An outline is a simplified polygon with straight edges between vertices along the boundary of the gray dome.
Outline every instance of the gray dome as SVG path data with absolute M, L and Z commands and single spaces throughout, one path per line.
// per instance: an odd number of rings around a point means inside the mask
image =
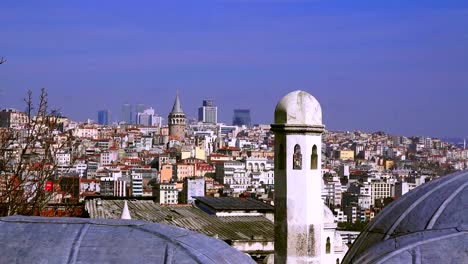
M 357 239 L 345 257 L 342 263 L 464 263 L 468 257 L 466 249 L 467 234 L 468 204 L 468 172 L 464 171 L 445 176 L 425 184 L 408 193 L 383 210 Z
M 323 211 L 324 221 L 324 225 L 331 226 L 336 228 L 336 224 L 333 212 L 331 210 L 328 206 L 324 204 L 323 206 L 324 212 Z
M 255 263 L 249 256 L 231 247 L 224 242 L 204 235 L 180 228 L 134 220 L 83 219 L 79 218 L 55 218 L 14 216 L 10 217 L 0 218 L 0 263 Z
M 276 107 L 275 112 L 275 124 L 305 125 L 322 126 L 322 114 L 321 107 L 318 101 L 310 94 L 304 91 L 298 91 L 300 90 L 291 92 L 282 98 Z

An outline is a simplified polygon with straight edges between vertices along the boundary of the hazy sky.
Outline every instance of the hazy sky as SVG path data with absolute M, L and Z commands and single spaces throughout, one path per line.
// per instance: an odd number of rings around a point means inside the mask
M 110 108 L 115 118 L 120 118 L 120 105 L 124 103 L 143 103 L 154 107 L 158 113 L 166 117 L 172 106 L 176 90 L 180 91 L 182 106 L 188 117 L 194 117 L 204 98 L 212 98 L 219 109 L 219 120 L 231 123 L 233 108 L 251 108 L 253 123 L 272 123 L 275 104 L 288 92 L 299 89 L 308 91 L 318 99 L 322 106 L 324 124 L 330 129 L 375 131 L 380 130 L 395 134 L 437 136 L 468 136 L 468 1 L 433 0 L 417 1 L 403 0 L 399 1 L 261 0 L 189 1 L 31 1 L 1 0 L 0 5 L 0 56 L 7 58 L 7 63 L 0 66 L 0 107 L 25 108 L 22 99 L 29 88 L 36 92 L 44 86 L 50 94 L 50 104 L 61 109 L 63 114 L 77 120 L 97 119 L 97 110 Z

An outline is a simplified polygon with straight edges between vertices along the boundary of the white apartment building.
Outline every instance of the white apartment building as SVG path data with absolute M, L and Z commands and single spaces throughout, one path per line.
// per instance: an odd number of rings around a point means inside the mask
M 248 158 L 243 161 L 228 161 L 220 163 L 216 166 L 216 180 L 221 183 L 225 184 L 227 187 L 232 189 L 234 193 L 240 193 L 245 191 L 251 187 L 257 188 L 263 184 L 270 185 L 274 184 L 274 164 L 265 158 Z
M 98 139 L 99 135 L 97 128 L 93 127 L 89 127 L 85 126 L 86 127 L 79 127 L 74 130 L 74 136 L 76 137 L 83 138 L 87 138 Z
M 132 172 L 131 178 L 132 180 L 132 195 L 135 196 L 142 196 L 143 194 L 143 177 L 141 173 L 138 173 Z
M 341 205 L 342 195 L 342 189 L 341 182 L 336 178 L 332 180 L 334 181 L 326 182 L 324 184 L 324 189 L 322 192 L 322 197 L 324 200 L 325 204 L 330 207 L 330 206 L 334 206 Z
M 223 183 L 227 187 L 233 189 L 233 193 L 240 193 L 246 191 L 248 187 L 252 185 L 252 179 L 250 175 L 247 171 L 244 162 L 238 161 L 228 161 L 218 164 L 216 167 L 216 178 L 218 182 Z
M 100 155 L 100 160 L 101 166 L 112 164 L 113 162 L 118 160 L 118 151 L 102 151 Z
M 75 163 L 75 168 L 74 168 L 76 172 L 77 173 L 78 173 L 80 178 L 83 177 L 86 172 L 87 168 L 87 164 L 84 161 L 80 161 Z
M 153 194 L 156 198 L 156 202 L 160 204 L 178 204 L 178 191 L 176 187 L 176 183 L 160 183 L 156 185 L 156 186 L 153 190 Z
M 57 165 L 62 166 L 66 166 L 70 165 L 70 162 L 71 158 L 70 153 L 62 152 L 56 153 Z
M 265 158 L 247 158 L 245 161 L 248 176 L 250 176 L 252 185 L 257 187 L 262 184 L 273 185 L 274 183 L 274 164 Z

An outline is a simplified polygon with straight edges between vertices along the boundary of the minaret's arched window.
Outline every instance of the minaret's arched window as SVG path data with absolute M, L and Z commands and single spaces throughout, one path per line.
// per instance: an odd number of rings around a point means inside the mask
M 326 254 L 330 254 L 331 245 L 330 241 L 330 237 L 327 237 L 326 244 Z
M 311 162 L 311 169 L 314 170 L 318 168 L 318 160 L 317 147 L 315 144 L 312 149 Z
M 294 148 L 293 161 L 293 170 L 301 170 L 302 168 L 302 158 L 301 149 L 299 145 L 297 143 Z
M 336 264 L 340 264 L 339 258 L 336 259 Z
M 283 144 L 280 144 L 278 156 L 278 168 L 283 170 L 284 168 L 285 170 L 285 152 Z

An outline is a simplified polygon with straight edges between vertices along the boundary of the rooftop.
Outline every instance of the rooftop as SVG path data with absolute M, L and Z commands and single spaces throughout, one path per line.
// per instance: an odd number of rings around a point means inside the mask
M 264 217 L 260 216 L 240 216 L 218 217 L 208 214 L 197 208 L 190 205 L 163 206 L 148 200 L 128 200 L 128 207 L 132 219 L 137 219 L 185 228 L 210 236 L 216 236 L 220 239 L 226 241 L 241 241 L 252 240 L 252 236 L 261 237 L 263 241 L 274 241 L 274 232 L 273 223 Z M 91 218 L 119 219 L 124 206 L 124 200 L 100 200 L 94 199 L 86 201 L 86 209 Z
M 273 211 L 274 207 L 270 205 L 254 199 L 250 198 L 221 197 L 194 197 L 199 202 L 205 204 L 212 208 L 216 210 L 264 210 Z

